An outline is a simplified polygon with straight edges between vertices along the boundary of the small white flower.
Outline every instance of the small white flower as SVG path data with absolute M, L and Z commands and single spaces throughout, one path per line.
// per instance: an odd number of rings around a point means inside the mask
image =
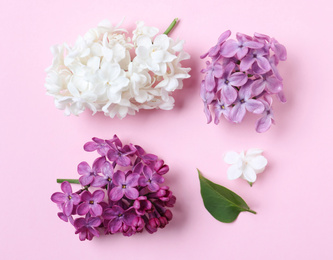
M 183 86 L 183 79 L 189 78 L 191 76 L 187 73 L 190 71 L 190 68 L 185 68 L 181 67 L 180 62 L 183 60 L 189 59 L 190 55 L 184 51 L 180 52 L 176 59 L 172 61 L 173 62 L 167 64 L 168 66 L 167 72 L 163 75 L 163 80 L 159 82 L 156 86 L 156 88 L 163 88 L 168 91 L 174 91 L 177 89 L 181 89 Z
M 152 40 L 155 35 L 159 32 L 159 29 L 154 27 L 145 26 L 143 21 L 139 21 L 136 23 L 137 25 L 136 29 L 132 32 L 133 36 L 132 39 L 133 43 L 136 43 L 137 39 L 141 36 L 147 36 Z
M 264 150 L 258 149 L 249 149 L 245 154 L 243 150 L 240 154 L 234 151 L 230 151 L 225 154 L 224 160 L 227 164 L 231 164 L 227 171 L 228 179 L 233 180 L 238 178 L 242 178 L 248 181 L 252 185 L 256 180 L 257 174 L 263 172 L 267 164 L 267 160 L 262 154 Z
M 148 36 L 142 36 L 138 38 L 136 51 L 136 57 L 137 61 L 143 69 L 147 68 L 157 75 L 162 76 L 167 72 L 167 63 L 172 61 L 178 57 L 169 52 L 170 38 L 164 34 L 159 34 L 155 39 L 153 43 Z

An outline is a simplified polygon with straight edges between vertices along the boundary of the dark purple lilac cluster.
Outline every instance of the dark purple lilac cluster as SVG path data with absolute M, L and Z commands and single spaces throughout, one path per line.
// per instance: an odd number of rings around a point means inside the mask
M 285 102 L 286 100 L 282 90 L 283 89 L 282 78 L 277 69 L 278 63 L 287 59 L 287 55 L 286 48 L 273 38 L 263 34 L 255 33 L 253 37 L 238 32 L 236 36 L 237 40 L 228 39 L 232 32 L 228 30 L 219 37 L 217 44 L 200 58 L 210 57 L 211 61 L 206 62 L 207 67 L 201 71 L 206 75 L 201 84 L 201 97 L 204 103 L 204 109 L 207 119 L 207 124 L 212 121 L 212 112 L 215 114 L 214 123 L 218 124 L 222 115 L 229 121 L 236 123 L 240 123 L 243 119 L 247 111 L 256 114 L 261 114 L 261 118 L 256 123 L 256 132 L 266 132 L 274 122 L 272 110 L 272 95 L 276 95 L 281 102 Z
M 73 193 L 70 180 L 62 182 L 61 187 L 62 192 L 55 192 L 50 199 L 57 204 L 61 211 L 57 214 L 61 219 L 72 224 L 75 228 L 80 240 L 91 240 L 94 236 L 99 237 L 101 230 L 106 234 L 122 233 L 126 236 L 130 236 L 138 232 L 142 232 L 144 228 L 150 233 L 156 232 L 158 228 L 164 228 L 172 218 L 172 213 L 168 208 L 174 206 L 176 198 L 167 186 L 163 186 L 164 180 L 163 175 L 169 171 L 169 167 L 155 155 L 146 153 L 140 146 L 131 144 L 123 146 L 116 134 L 112 140 L 103 140 L 96 137 L 84 145 L 84 150 L 89 152 L 97 151 L 100 156 L 94 161 L 91 168 L 87 162 L 82 162 L 78 165 L 79 181 L 83 188 Z

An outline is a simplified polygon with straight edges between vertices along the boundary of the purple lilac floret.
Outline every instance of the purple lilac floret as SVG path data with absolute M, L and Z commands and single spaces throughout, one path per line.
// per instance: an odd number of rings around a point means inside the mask
M 210 57 L 211 61 L 206 61 L 206 67 L 201 72 L 205 74 L 204 80 L 202 81 L 200 95 L 204 104 L 204 112 L 207 119 L 207 124 L 211 122 L 214 115 L 214 123 L 218 124 L 222 116 L 229 121 L 235 123 L 241 123 L 247 112 L 261 115 L 256 124 L 256 131 L 260 133 L 267 131 L 274 122 L 272 108 L 272 96 L 275 95 L 280 102 L 287 102 L 283 90 L 283 80 L 277 69 L 278 62 L 287 60 L 287 55 L 286 48 L 275 39 L 263 34 L 255 33 L 253 37 L 239 33 L 236 34 L 236 40 L 228 39 L 232 33 L 228 30 L 219 37 L 218 43 L 200 58 Z
M 81 162 L 78 166 L 79 180 L 82 187 L 73 193 L 71 184 L 66 181 L 61 184 L 62 193 L 56 191 L 50 198 L 60 209 L 58 216 L 61 220 L 71 223 L 75 228 L 75 234 L 79 234 L 79 240 L 91 240 L 103 233 L 108 234 L 122 233 L 125 237 L 141 232 L 145 229 L 150 233 L 154 233 L 160 228 L 164 228 L 172 218 L 172 214 L 169 208 L 174 206 L 176 198 L 168 187 L 164 185 L 164 176 L 169 170 L 168 166 L 154 154 L 146 153 L 144 149 L 137 145 L 123 145 L 116 135 L 111 139 L 105 140 L 94 137 L 92 142 L 87 142 L 84 146 L 85 151 L 98 153 L 98 157 L 91 166 L 86 162 Z M 268 122 L 270 105 L 268 99 L 264 105 L 265 114 L 262 120 Z
M 74 205 L 78 205 L 80 202 L 80 197 L 78 194 L 72 193 L 72 188 L 68 181 L 66 181 L 61 184 L 61 189 L 64 193 L 59 192 L 55 192 L 51 197 L 51 200 L 58 205 L 58 206 L 63 212 L 64 213 L 58 216 L 64 220 L 65 220 L 64 216 L 70 216 L 72 213 Z

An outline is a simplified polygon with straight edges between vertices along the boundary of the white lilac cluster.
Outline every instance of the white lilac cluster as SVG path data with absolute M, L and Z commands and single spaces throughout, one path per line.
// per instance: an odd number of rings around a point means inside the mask
M 52 65 L 46 70 L 47 74 L 46 83 L 47 94 L 53 96 L 57 108 L 64 110 L 66 115 L 72 114 L 77 115 L 83 112 L 88 107 L 94 114 L 99 111 L 103 111 L 106 116 L 124 118 L 127 114 L 132 115 L 141 109 L 152 109 L 159 108 L 165 110 L 169 110 L 173 108 L 175 100 L 172 96 L 172 92 L 183 87 L 182 80 L 191 77 L 188 73 L 191 69 L 182 67 L 181 61 L 191 58 L 189 54 L 183 51 L 183 40 L 174 40 L 166 34 L 158 34 L 158 28 L 145 26 L 143 22 L 138 22 L 131 39 L 128 35 L 127 31 L 111 24 L 109 21 L 102 21 L 97 28 L 91 29 L 83 36 L 79 36 L 74 46 L 65 44 L 53 46 L 51 50 L 54 56 Z

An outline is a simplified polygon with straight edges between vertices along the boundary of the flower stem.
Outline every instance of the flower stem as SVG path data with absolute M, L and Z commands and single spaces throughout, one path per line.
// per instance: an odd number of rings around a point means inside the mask
M 70 182 L 68 183 L 80 184 L 79 180 L 77 179 L 57 179 L 57 183 L 62 183 L 66 181 Z
M 173 28 L 176 24 L 178 22 L 178 18 L 175 18 L 169 26 L 164 33 L 164 34 L 168 35 Z
M 247 210 L 247 211 L 254 214 L 258 214 L 256 212 L 250 209 Z

